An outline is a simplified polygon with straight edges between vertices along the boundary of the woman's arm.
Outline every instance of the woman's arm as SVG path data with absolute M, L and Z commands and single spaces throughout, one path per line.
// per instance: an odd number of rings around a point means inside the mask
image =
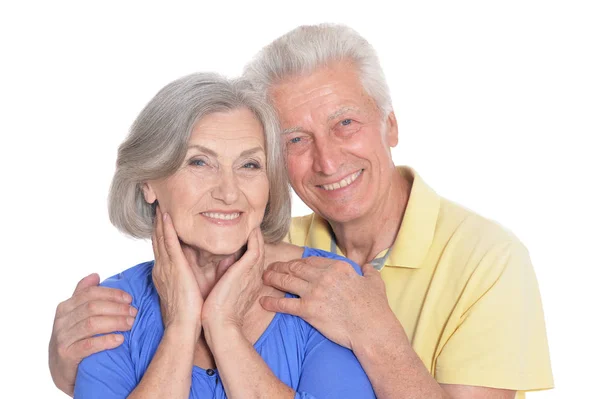
M 142 398 L 146 399 L 157 398 L 188 398 L 190 393 L 193 359 L 196 340 L 193 327 L 171 325 L 165 332 L 154 356 L 141 381 L 127 398 L 133 399 Z
M 195 347 L 201 332 L 201 311 L 203 302 L 198 285 L 189 264 L 182 251 L 171 218 L 157 207 L 156 224 L 153 232 L 152 241 L 155 258 L 155 263 L 152 273 L 153 281 L 161 300 L 161 311 L 165 328 L 165 332 L 153 358 L 141 381 L 129 397 L 149 399 L 156 398 L 189 398 Z
M 223 384 L 227 395 L 228 399 L 247 398 L 294 398 L 294 391 L 277 378 L 251 344 L 237 328 L 216 330 L 210 334 L 205 330 L 206 334 L 211 336 L 209 343 L 212 352 Z
M 276 377 L 242 332 L 244 318 L 250 308 L 257 303 L 262 287 L 262 274 L 264 270 L 264 246 L 261 231 L 257 228 L 250 233 L 247 249 L 243 256 L 226 271 L 207 297 L 202 310 L 202 324 L 207 342 L 213 355 L 227 395 L 228 399 L 245 398 L 294 398 L 294 391 Z

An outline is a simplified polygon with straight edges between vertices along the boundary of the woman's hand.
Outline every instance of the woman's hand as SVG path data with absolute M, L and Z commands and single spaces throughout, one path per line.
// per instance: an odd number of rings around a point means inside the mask
M 169 214 L 163 214 L 160 207 L 156 207 L 156 220 L 152 237 L 153 248 L 155 259 L 155 263 L 152 273 L 153 282 L 159 294 L 163 321 L 165 329 L 172 327 L 194 328 L 196 338 L 200 336 L 201 328 L 201 316 L 203 300 L 197 281 L 180 243 Z
M 246 251 L 240 259 L 228 268 L 207 297 L 202 310 L 202 323 L 208 343 L 211 345 L 210 332 L 225 327 L 231 327 L 240 332 L 242 328 L 244 317 L 253 304 L 257 303 L 259 293 L 263 287 L 262 274 L 265 270 L 264 257 L 264 241 L 259 227 L 250 232 Z M 232 259 L 227 258 L 221 262 L 232 262 Z

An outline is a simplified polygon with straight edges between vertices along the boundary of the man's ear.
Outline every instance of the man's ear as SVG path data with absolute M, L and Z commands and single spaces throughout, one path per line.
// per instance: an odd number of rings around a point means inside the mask
M 155 192 L 150 183 L 146 182 L 142 184 L 142 189 L 145 201 L 150 204 L 153 204 L 157 199 L 156 193 Z
M 392 110 L 388 115 L 386 121 L 386 141 L 389 147 L 395 147 L 398 143 L 398 127 L 396 118 L 395 114 Z

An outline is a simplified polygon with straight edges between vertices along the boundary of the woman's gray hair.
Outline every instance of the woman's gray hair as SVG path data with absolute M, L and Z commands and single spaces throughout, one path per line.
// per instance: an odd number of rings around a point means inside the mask
M 373 98 L 384 118 L 392 109 L 392 103 L 388 85 L 375 50 L 369 42 L 352 29 L 344 25 L 330 24 L 301 26 L 285 34 L 263 48 L 245 68 L 243 74 L 261 94 L 267 98 L 269 89 L 274 85 L 288 77 L 309 74 L 319 68 L 334 62 L 349 61 L 357 68 L 362 85 L 367 94 Z
M 291 216 L 290 196 L 286 170 L 279 142 L 280 130 L 275 112 L 244 79 L 230 80 L 213 73 L 197 73 L 176 80 L 160 90 L 141 112 L 131 127 L 129 135 L 119 148 L 115 172 L 110 190 L 108 204 L 110 221 L 120 230 L 136 238 L 146 238 L 151 237 L 155 212 L 154 206 L 146 202 L 142 189 L 144 182 L 167 177 L 177 171 L 183 163 L 193 127 L 202 118 L 210 114 L 246 108 L 253 112 L 263 126 L 266 150 L 266 170 L 270 189 L 268 201 L 261 227 L 266 242 L 278 242 L 287 234 Z

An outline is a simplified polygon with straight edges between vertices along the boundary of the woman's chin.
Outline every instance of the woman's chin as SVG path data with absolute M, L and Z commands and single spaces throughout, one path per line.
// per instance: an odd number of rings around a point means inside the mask
M 224 239 L 217 241 L 213 241 L 206 243 L 201 244 L 196 247 L 202 251 L 205 251 L 213 255 L 224 256 L 237 254 L 241 252 L 246 249 L 247 240 L 229 240 Z

